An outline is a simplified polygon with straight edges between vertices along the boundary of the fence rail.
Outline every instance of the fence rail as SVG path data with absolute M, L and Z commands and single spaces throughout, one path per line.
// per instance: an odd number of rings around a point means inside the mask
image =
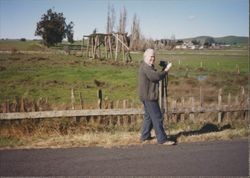
M 49 118 L 70 117 L 76 117 L 97 116 L 106 116 L 133 115 L 140 115 L 144 114 L 144 110 L 143 109 L 133 108 L 128 108 L 124 109 L 99 109 L 77 110 L 72 110 L 50 111 L 46 111 L 30 112 L 26 112 L 4 113 L 0 113 L 0 120 L 8 120 L 27 119 Z M 220 108 L 216 107 L 204 108 L 205 107 L 189 108 L 175 108 L 170 110 L 165 114 L 183 114 L 187 113 L 188 114 L 196 113 L 217 112 L 237 112 L 242 111 L 244 112 L 249 111 L 249 107 L 243 106 L 237 107 L 221 106 Z

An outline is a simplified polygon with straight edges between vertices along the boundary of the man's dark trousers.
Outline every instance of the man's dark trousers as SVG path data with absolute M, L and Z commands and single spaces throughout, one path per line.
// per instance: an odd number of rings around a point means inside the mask
M 163 125 L 163 117 L 159 105 L 158 101 L 143 101 L 145 114 L 144 113 L 144 117 L 143 126 L 141 132 L 141 140 L 146 140 L 151 137 L 150 131 L 154 128 L 156 134 L 157 140 L 159 144 L 163 143 L 167 140 L 167 136 L 164 130 Z

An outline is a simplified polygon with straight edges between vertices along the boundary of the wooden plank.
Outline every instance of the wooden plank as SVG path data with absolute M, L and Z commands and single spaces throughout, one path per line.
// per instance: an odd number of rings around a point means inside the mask
M 20 119 L 31 118 L 47 118 L 66 117 L 85 116 L 95 116 L 114 115 L 128 115 L 139 114 L 143 114 L 143 110 L 130 108 L 128 109 L 102 109 L 82 110 L 74 110 L 54 111 L 43 111 L 37 112 L 17 113 L 0 113 L 0 120 Z
M 48 111 L 30 112 L 26 112 L 4 113 L 0 113 L 0 120 L 25 119 L 38 118 L 50 118 L 67 117 L 88 116 L 95 116 L 116 115 L 139 115 L 144 114 L 144 110 L 142 109 L 132 108 L 128 108 L 126 109 L 101 109 L 79 110 L 72 110 L 52 111 Z M 217 112 L 230 112 L 245 111 L 249 111 L 249 107 L 231 107 L 223 106 L 220 108 L 213 107 L 211 108 L 176 108 L 168 111 L 168 114 L 175 114 L 194 113 Z

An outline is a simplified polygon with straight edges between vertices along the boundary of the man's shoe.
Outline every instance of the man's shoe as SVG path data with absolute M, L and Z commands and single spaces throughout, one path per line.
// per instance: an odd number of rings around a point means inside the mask
M 144 140 L 141 140 L 143 144 L 144 143 L 151 143 L 153 139 L 157 138 L 155 137 L 151 137 L 150 135 L 150 137 Z
M 149 141 L 155 139 L 157 137 L 151 137 L 151 136 L 145 140 L 144 141 L 148 140 Z
M 173 141 L 166 141 L 160 144 L 161 145 L 175 145 L 177 143 Z

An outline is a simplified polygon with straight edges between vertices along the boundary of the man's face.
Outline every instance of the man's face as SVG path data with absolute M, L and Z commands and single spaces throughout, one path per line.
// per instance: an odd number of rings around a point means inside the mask
M 155 60 L 155 56 L 151 56 L 150 61 L 149 59 L 149 64 L 152 65 L 154 64 Z

